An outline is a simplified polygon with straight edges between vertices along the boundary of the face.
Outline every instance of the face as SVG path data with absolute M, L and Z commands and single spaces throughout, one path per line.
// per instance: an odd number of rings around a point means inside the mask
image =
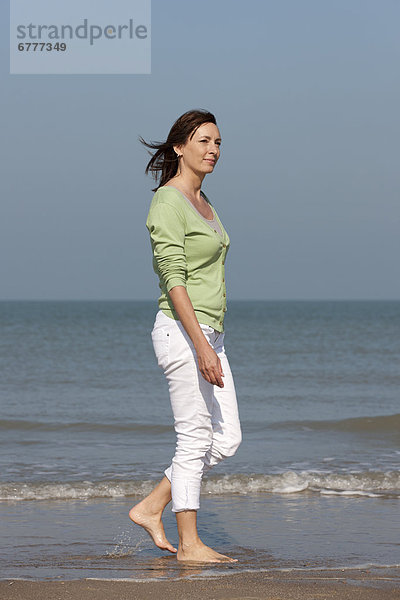
M 185 145 L 179 148 L 179 152 L 183 156 L 179 159 L 181 167 L 190 168 L 195 172 L 201 174 L 206 174 L 212 172 L 220 156 L 220 151 L 221 137 L 218 127 L 212 123 L 205 123 L 198 128 L 193 135 L 192 139 L 188 140 Z

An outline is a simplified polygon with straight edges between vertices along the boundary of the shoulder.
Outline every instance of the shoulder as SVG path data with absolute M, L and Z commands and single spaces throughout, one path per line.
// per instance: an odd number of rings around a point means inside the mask
M 179 190 L 170 186 L 163 186 L 159 188 L 154 194 L 152 202 L 156 204 L 162 204 L 160 203 L 170 204 L 173 206 L 179 206 L 184 205 L 182 201 L 183 199 L 182 195 Z
M 209 204 L 212 206 L 213 206 L 212 202 L 210 200 L 203 190 L 201 190 L 201 194 L 208 203 Z
M 186 213 L 186 202 L 179 190 L 170 186 L 163 186 L 154 193 L 150 206 L 150 211 L 157 209 L 165 211 L 170 209 L 183 217 Z
M 154 194 L 150 206 L 146 224 L 147 226 L 154 222 L 161 222 L 170 227 L 172 223 L 182 222 L 182 225 L 186 223 L 186 208 L 184 199 L 178 190 L 168 186 L 159 188 Z

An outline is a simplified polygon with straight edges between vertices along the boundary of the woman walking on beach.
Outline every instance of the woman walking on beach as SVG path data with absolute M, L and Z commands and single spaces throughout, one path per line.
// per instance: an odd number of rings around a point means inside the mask
M 197 512 L 199 508 L 201 480 L 204 474 L 223 459 L 235 453 L 241 441 L 241 432 L 234 383 L 224 347 L 224 316 L 226 309 L 226 295 L 224 266 L 229 244 L 229 238 L 213 206 L 201 189 L 204 177 L 213 171 L 220 155 L 221 136 L 214 115 L 204 110 L 193 110 L 185 113 L 173 124 L 165 143 L 147 143 L 141 138 L 141 142 L 155 151 L 146 168 L 159 182 L 152 200 L 146 223 L 150 235 L 154 269 L 159 278 L 160 291 L 159 306 L 151 336 L 159 367 L 163 369 L 168 384 L 177 440 L 175 455 L 162 480 L 145 499 L 131 509 L 129 517 L 145 529 L 159 548 L 177 553 L 177 559 L 183 561 L 210 562 L 234 561 L 215 551 L 200 540 L 197 530 Z M 177 551 L 167 540 L 162 522 L 162 511 L 172 499 L 172 511 L 176 514 L 179 542 Z

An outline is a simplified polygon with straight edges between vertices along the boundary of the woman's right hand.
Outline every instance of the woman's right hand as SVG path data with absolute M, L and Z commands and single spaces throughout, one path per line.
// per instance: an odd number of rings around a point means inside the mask
M 200 372 L 206 381 L 223 389 L 224 385 L 222 378 L 224 375 L 220 359 L 214 350 L 205 337 L 204 340 L 196 349 L 197 358 Z

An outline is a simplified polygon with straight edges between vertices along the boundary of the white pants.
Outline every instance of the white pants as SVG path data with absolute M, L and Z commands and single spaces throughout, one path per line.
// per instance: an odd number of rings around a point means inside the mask
M 172 511 L 198 510 L 200 501 L 200 488 L 203 474 L 226 457 L 231 456 L 235 453 L 241 441 L 241 433 L 234 382 L 224 347 L 224 333 L 220 333 L 208 325 L 200 324 L 204 335 L 219 357 L 222 365 L 224 387 L 220 388 L 206 381 L 199 371 L 196 353 L 192 342 L 181 322 L 168 317 L 160 310 L 157 314 L 151 335 L 158 364 L 163 370 L 167 379 L 177 439 L 176 450 L 170 467 L 164 473 L 171 483 L 172 503 Z

